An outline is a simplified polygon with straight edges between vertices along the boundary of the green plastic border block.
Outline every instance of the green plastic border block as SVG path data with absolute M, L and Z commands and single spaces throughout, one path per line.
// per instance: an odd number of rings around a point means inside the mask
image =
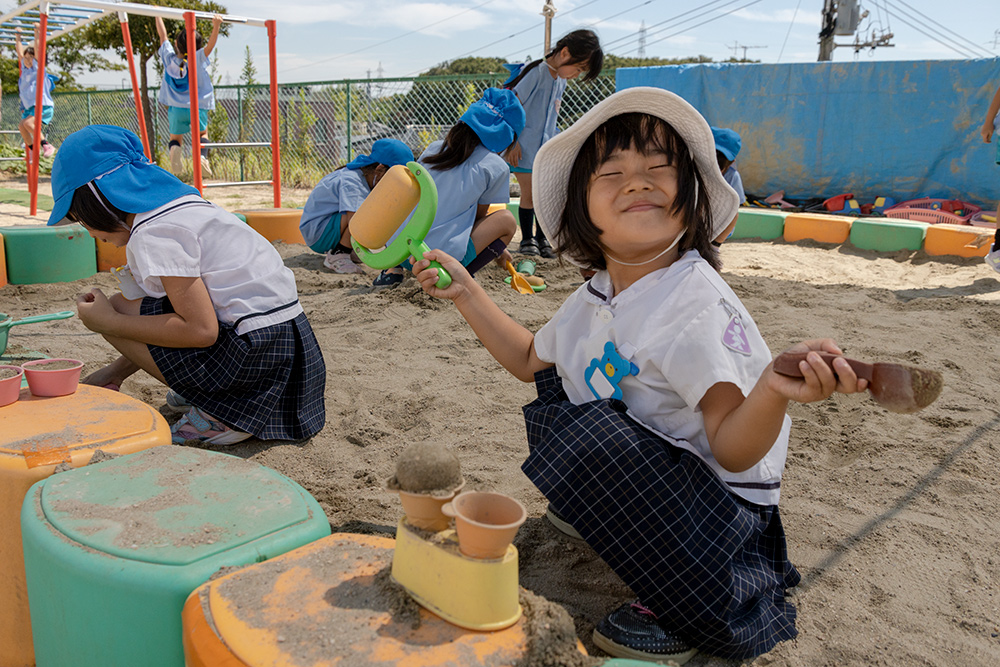
M 247 222 L 246 217 L 244 214 L 236 212 L 238 213 L 233 213 L 233 216 L 234 215 L 243 222 L 245 223 Z
M 761 210 L 746 208 L 740 208 L 736 225 L 732 235 L 732 239 L 749 238 L 760 238 L 766 240 L 772 240 L 783 237 L 785 217 L 789 214 L 776 210 Z
M 90 277 L 97 273 L 96 243 L 80 224 L 49 227 L 1 227 L 7 264 L 8 283 L 19 285 L 68 282 Z
M 850 231 L 849 242 L 858 249 L 892 252 L 903 250 L 918 251 L 923 245 L 928 223 L 881 218 L 862 219 L 854 220 Z

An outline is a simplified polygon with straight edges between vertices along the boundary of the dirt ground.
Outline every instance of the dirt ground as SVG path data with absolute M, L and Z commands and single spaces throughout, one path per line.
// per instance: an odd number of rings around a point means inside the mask
M 1000 552 L 996 518 L 1000 512 L 1000 412 L 996 387 L 1000 378 L 1000 277 L 978 259 L 931 258 L 921 253 L 880 254 L 842 246 L 745 240 L 724 244 L 724 276 L 747 306 L 774 353 L 803 338 L 832 336 L 857 359 L 908 363 L 942 372 L 946 386 L 937 402 L 914 416 L 888 413 L 866 396 L 838 396 L 818 404 L 792 406 L 793 430 L 781 504 L 792 559 L 805 578 L 792 596 L 799 612 L 799 636 L 746 665 L 1000 665 Z M 574 618 L 578 635 L 593 654 L 600 655 L 590 639 L 593 625 L 631 594 L 586 544 L 562 537 L 543 518 L 546 501 L 519 470 L 527 448 L 520 407 L 534 398 L 533 388 L 514 379 L 492 359 L 451 304 L 426 297 L 411 278 L 395 289 L 372 289 L 373 270 L 363 276 L 339 276 L 323 270 L 321 257 L 302 246 L 278 244 L 277 248 L 295 274 L 302 303 L 321 344 L 327 364 L 327 425 L 314 439 L 298 443 L 248 441 L 223 450 L 270 466 L 300 483 L 319 500 L 335 530 L 392 535 L 401 510 L 397 496 L 383 490 L 399 452 L 412 442 L 435 441 L 450 447 L 459 457 L 469 488 L 499 490 L 523 501 L 530 513 L 517 538 L 522 586 L 564 606 Z M 549 287 L 535 296 L 521 296 L 501 281 L 505 274 L 491 265 L 479 279 L 505 312 L 535 331 L 582 282 L 575 268 L 541 259 L 537 270 Z M 74 318 L 13 329 L 10 346 L 85 360 L 89 372 L 114 359 L 113 349 Z M 72 308 L 73 296 L 94 284 L 112 292 L 114 279 L 108 273 L 74 283 L 10 286 L 0 289 L 0 310 L 18 317 Z M 209 198 L 229 209 L 270 206 L 270 190 L 247 188 L 247 192 L 209 191 Z M 166 389 L 147 376 L 137 374 L 121 389 L 161 409 Z M 0 226 L 31 222 L 22 210 L 0 210 Z M 736 664 L 701 654 L 688 663 L 696 667 Z M 284 203 L 301 206 L 309 192 L 287 192 Z

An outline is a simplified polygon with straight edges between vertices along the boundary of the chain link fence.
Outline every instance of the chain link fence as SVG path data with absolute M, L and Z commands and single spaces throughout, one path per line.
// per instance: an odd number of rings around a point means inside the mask
M 470 104 L 480 98 L 485 88 L 501 85 L 504 75 L 468 75 L 406 78 L 383 78 L 278 85 L 279 123 L 282 184 L 292 187 L 312 187 L 325 175 L 360 153 L 368 153 L 373 142 L 384 137 L 400 139 L 418 155 L 432 142 L 442 138 Z M 220 85 L 215 88 L 216 109 L 209 114 L 209 142 L 267 142 L 271 141 L 270 99 L 268 85 Z M 117 125 L 139 132 L 132 90 L 67 92 L 54 95 L 55 111 L 53 123 L 46 129 L 49 141 L 57 146 L 66 135 L 88 125 L 98 123 Z M 239 182 L 271 179 L 271 150 L 265 147 L 212 148 L 210 180 Z M 613 72 L 586 84 L 570 80 L 562 102 L 559 126 L 566 128 L 593 105 L 615 92 Z M 166 108 L 156 102 L 157 89 L 150 89 L 150 103 L 156 115 L 150 132 L 158 162 L 165 167 L 168 130 Z M 15 129 L 21 116 L 17 96 L 9 95 L 2 99 L 3 129 Z M 3 152 L 12 154 L 22 145 L 19 135 L 3 135 Z M 1 163 L 9 169 L 18 169 L 17 163 Z

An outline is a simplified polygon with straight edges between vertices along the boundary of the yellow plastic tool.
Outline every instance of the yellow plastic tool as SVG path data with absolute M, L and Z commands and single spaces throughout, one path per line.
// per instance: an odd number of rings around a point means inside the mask
M 486 560 L 467 557 L 459 551 L 457 536 L 452 529 L 437 533 L 433 542 L 421 538 L 405 519 L 401 519 L 397 527 L 396 543 L 392 566 L 392 576 L 419 604 L 452 624 L 472 630 L 489 631 L 507 628 L 518 621 L 522 612 L 518 599 L 518 557 L 516 548 L 511 544 L 502 558 Z
M 411 256 L 419 261 L 430 248 L 423 242 L 434 220 L 437 204 L 436 186 L 427 169 L 412 160 L 406 166 L 396 165 L 389 169 L 352 217 L 349 224 L 352 246 L 362 261 L 373 268 L 385 270 L 398 266 Z M 431 267 L 438 268 L 439 278 L 435 286 L 442 289 L 451 284 L 451 276 L 436 262 L 431 262 Z M 398 237 L 391 238 L 399 231 Z
M 531 284 L 527 281 L 525 277 L 518 273 L 513 265 L 511 261 L 506 261 L 506 268 L 511 277 L 511 286 L 522 294 L 529 294 L 533 295 L 535 293 Z

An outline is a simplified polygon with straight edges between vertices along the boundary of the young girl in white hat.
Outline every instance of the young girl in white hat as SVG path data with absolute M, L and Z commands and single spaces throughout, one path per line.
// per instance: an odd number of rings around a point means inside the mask
M 253 436 L 263 439 L 296 440 L 315 435 L 325 424 L 325 366 L 320 349 L 298 298 L 294 276 L 270 243 L 236 217 L 200 197 L 199 192 L 146 159 L 139 138 L 127 129 L 106 125 L 92 125 L 68 135 L 54 161 L 52 175 L 54 205 L 48 224 L 60 224 L 64 219 L 82 224 L 93 237 L 125 248 L 129 268 L 140 293 L 127 299 L 120 293 L 108 297 L 97 287 L 77 298 L 78 314 L 85 327 L 102 335 L 122 356 L 83 380 L 97 386 L 118 385 L 141 369 L 173 389 L 174 407 L 180 404 L 188 411 L 171 429 L 176 443 L 194 439 L 217 445 L 231 445 Z
M 550 322 L 534 335 L 502 312 L 452 258 L 434 250 L 413 268 L 427 293 L 452 300 L 494 357 L 519 379 L 536 382 L 540 397 L 525 408 L 530 454 L 521 468 L 549 500 L 551 511 L 568 530 L 574 528 L 640 598 L 611 611 L 595 628 L 594 643 L 613 656 L 685 662 L 697 649 L 729 659 L 748 659 L 795 635 L 795 609 L 784 593 L 801 579 L 788 559 L 777 505 L 790 425 L 785 409 L 789 401 L 809 402 L 866 389 L 845 360 L 834 360 L 835 373 L 814 353 L 801 363 L 802 379 L 774 374 L 769 350 L 742 302 L 718 274 L 719 258 L 712 242 L 734 218 L 739 202 L 718 168 L 711 128 L 694 108 L 674 94 L 655 88 L 631 88 L 609 97 L 540 149 L 536 161 L 536 206 L 540 223 L 562 257 L 596 274 L 569 297 Z M 831 339 L 800 342 L 790 350 L 841 352 Z M 445 291 L 433 287 L 438 275 L 427 263 L 436 259 L 452 274 L 453 282 Z

